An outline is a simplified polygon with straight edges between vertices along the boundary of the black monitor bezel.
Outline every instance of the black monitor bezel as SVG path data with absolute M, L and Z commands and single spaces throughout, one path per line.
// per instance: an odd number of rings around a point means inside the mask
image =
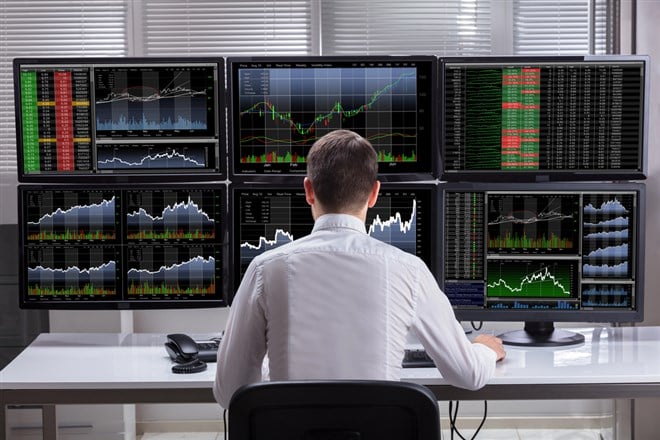
M 229 243 L 229 236 L 227 204 L 228 196 L 227 185 L 223 183 L 207 184 L 200 183 L 196 184 L 154 184 L 146 183 L 137 185 L 115 184 L 111 185 L 47 184 L 21 184 L 17 186 L 18 206 L 18 241 L 19 245 L 18 254 L 19 262 L 18 285 L 18 299 L 20 309 L 65 310 L 146 310 L 219 308 L 228 306 L 228 288 L 232 285 L 229 267 L 231 257 L 228 255 Z M 206 190 L 210 189 L 218 191 L 220 195 L 221 211 L 220 216 L 221 228 L 218 243 L 222 257 L 221 266 L 221 292 L 217 295 L 217 299 L 203 300 L 130 300 L 126 298 L 124 288 L 126 284 L 122 274 L 122 288 L 118 299 L 114 300 L 84 301 L 50 301 L 27 300 L 27 271 L 25 251 L 28 245 L 26 241 L 26 224 L 24 200 L 24 194 L 29 191 L 60 190 L 88 190 L 93 191 L 100 190 L 113 191 L 136 190 L 193 190 L 197 189 Z
M 270 191 L 293 191 L 305 193 L 302 183 L 302 177 L 300 177 L 300 184 L 288 183 L 241 183 L 229 185 L 229 210 L 230 214 L 228 219 L 231 241 L 229 253 L 233 266 L 230 276 L 232 283 L 228 291 L 228 302 L 231 306 L 235 294 L 241 283 L 240 272 L 240 236 L 235 218 L 239 211 L 237 192 L 246 190 L 251 191 L 265 190 Z M 439 280 L 439 257 L 438 252 L 440 240 L 439 230 L 433 226 L 439 221 L 439 195 L 438 186 L 435 181 L 424 181 L 422 182 L 381 182 L 381 190 L 419 190 L 428 191 L 430 205 L 425 210 L 428 224 L 430 247 L 429 257 L 430 261 L 426 263 L 432 274 Z
M 441 183 L 439 187 L 440 211 L 444 209 L 445 191 L 527 191 L 557 192 L 596 191 L 605 192 L 630 191 L 637 192 L 637 215 L 636 225 L 638 237 L 635 251 L 635 292 L 636 306 L 635 310 L 577 310 L 573 311 L 559 310 L 545 310 L 541 311 L 510 309 L 503 310 L 491 309 L 469 309 L 453 307 L 456 317 L 462 321 L 496 321 L 507 322 L 528 321 L 587 322 L 605 322 L 620 323 L 641 322 L 644 318 L 644 299 L 645 243 L 646 203 L 645 198 L 646 186 L 640 182 L 564 182 L 538 183 L 531 186 L 525 183 L 491 183 L 485 182 L 473 183 L 464 182 L 460 183 Z M 443 290 L 445 285 L 445 266 L 442 262 L 438 268 L 440 285 Z M 443 262 L 445 249 L 444 234 L 440 233 L 439 257 Z M 445 231 L 445 217 L 441 215 L 438 223 L 439 231 Z
M 227 91 L 228 149 L 229 179 L 238 182 L 295 182 L 297 178 L 304 175 L 304 170 L 300 173 L 245 173 L 237 170 L 236 140 L 239 133 L 239 126 L 235 122 L 238 109 L 237 93 L 235 91 L 238 86 L 238 77 L 236 73 L 240 63 L 262 63 L 290 65 L 297 63 L 308 65 L 319 63 L 361 63 L 420 62 L 429 63 L 431 78 L 429 78 L 430 95 L 429 99 L 430 125 L 427 129 L 430 141 L 429 150 L 430 163 L 427 170 L 416 172 L 401 172 L 389 173 L 379 170 L 379 178 L 383 181 L 421 181 L 435 179 L 438 175 L 439 169 L 439 128 L 435 122 L 437 120 L 439 95 L 438 90 L 438 58 L 433 55 L 406 55 L 396 56 L 384 55 L 350 56 L 341 56 L 241 56 L 227 57 Z
M 212 57 L 74 57 L 70 58 L 60 57 L 29 58 L 19 57 L 13 59 L 14 99 L 18 177 L 18 182 L 33 183 L 51 182 L 56 183 L 71 183 L 84 182 L 97 183 L 160 182 L 164 179 L 174 182 L 185 181 L 224 181 L 227 177 L 226 95 L 225 80 L 225 62 L 223 57 Z M 65 67 L 76 66 L 95 67 L 150 66 L 160 66 L 170 64 L 177 65 L 196 64 L 215 65 L 216 72 L 215 121 L 218 145 L 217 150 L 217 168 L 198 172 L 189 172 L 163 169 L 153 173 L 133 172 L 119 172 L 107 173 L 99 172 L 95 164 L 92 172 L 78 172 L 26 173 L 24 167 L 20 74 L 21 66 L 26 65 L 60 66 Z M 96 127 L 90 117 L 90 132 L 95 133 Z M 96 152 L 96 137 L 92 136 L 92 149 Z M 178 139 L 183 144 L 185 138 L 172 139 L 173 143 Z
M 646 55 L 599 55 L 577 56 L 552 56 L 548 55 L 528 56 L 510 56 L 440 57 L 439 62 L 438 84 L 440 91 L 439 113 L 440 117 L 439 152 L 439 180 L 453 182 L 503 181 L 518 182 L 580 181 L 639 180 L 646 179 L 648 172 L 648 137 L 649 123 L 650 57 Z M 445 167 L 446 149 L 446 122 L 443 116 L 445 112 L 445 68 L 448 63 L 460 63 L 471 64 L 490 63 L 505 64 L 509 63 L 526 64 L 574 63 L 587 62 L 595 63 L 602 62 L 614 63 L 619 62 L 634 62 L 643 64 L 643 76 L 642 86 L 643 108 L 641 134 L 640 170 L 567 170 L 557 171 L 547 170 L 515 171 L 499 170 L 469 171 L 465 170 L 455 171 L 447 171 Z

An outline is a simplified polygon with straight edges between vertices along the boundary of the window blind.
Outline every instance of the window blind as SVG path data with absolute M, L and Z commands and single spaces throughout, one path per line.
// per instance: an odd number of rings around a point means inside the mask
M 142 32 L 145 55 L 201 55 L 305 55 L 310 53 L 312 44 L 311 17 L 311 0 L 286 1 L 282 0 L 241 1 L 193 0 L 143 0 L 142 23 Z
M 321 47 L 323 55 L 398 54 L 433 54 L 442 55 L 455 54 L 474 55 L 491 53 L 491 0 L 453 0 L 439 1 L 421 0 L 413 2 L 394 0 L 329 0 L 322 2 L 321 17 Z
M 16 175 L 16 148 L 12 60 L 16 57 L 116 56 L 127 55 L 127 8 L 125 0 L 79 0 L 19 1 L 3 0 L 0 4 L 0 55 L 0 174 Z
M 590 53 L 590 30 L 593 22 L 594 30 L 594 38 L 596 42 L 596 53 L 606 53 L 607 28 L 606 24 L 608 15 L 604 4 L 606 0 L 593 0 L 595 4 L 592 12 L 589 0 L 514 0 L 514 53 L 521 55 L 582 55 Z

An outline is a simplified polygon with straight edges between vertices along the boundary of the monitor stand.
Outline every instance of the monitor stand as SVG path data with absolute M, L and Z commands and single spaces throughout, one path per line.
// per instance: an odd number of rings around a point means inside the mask
M 507 345 L 522 346 L 553 347 L 577 344 L 583 343 L 585 339 L 582 334 L 565 330 L 555 329 L 553 322 L 530 321 L 526 321 L 523 330 L 510 331 L 497 336 Z

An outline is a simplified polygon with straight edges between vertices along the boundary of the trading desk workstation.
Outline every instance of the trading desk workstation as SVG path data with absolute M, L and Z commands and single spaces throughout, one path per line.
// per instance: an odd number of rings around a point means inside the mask
M 68 333 L 43 333 L 1 372 L 0 410 L 3 433 L 7 408 L 11 405 L 43 405 L 44 440 L 57 439 L 55 404 L 181 403 L 213 403 L 212 386 L 215 374 L 215 364 L 211 362 L 205 371 L 192 374 L 174 374 L 171 370 L 173 363 L 163 347 L 165 336 L 160 334 Z M 572 329 L 584 335 L 585 343 L 563 347 L 507 347 L 507 358 L 498 364 L 495 377 L 482 390 L 470 391 L 448 385 L 435 368 L 407 368 L 402 370 L 401 380 L 419 383 L 428 386 L 440 400 L 613 399 L 629 399 L 660 396 L 660 327 L 597 327 Z
M 647 56 L 569 57 L 355 57 L 271 57 L 14 59 L 18 172 L 19 252 L 19 305 L 27 309 L 111 310 L 228 307 L 250 261 L 264 251 L 310 233 L 314 223 L 300 183 L 306 172 L 306 155 L 317 138 L 336 128 L 352 129 L 370 140 L 378 155 L 381 194 L 364 222 L 368 234 L 421 258 L 433 272 L 462 322 L 603 322 L 626 325 L 644 321 L 645 184 L 647 167 L 649 65 Z M 55 405 L 89 403 L 211 403 L 215 364 L 196 374 L 174 374 L 161 334 L 42 334 L 0 373 L 0 432 L 6 432 L 6 409 L 12 405 L 43 405 L 45 439 L 57 438 Z M 660 327 L 602 327 L 579 329 L 585 341 L 563 347 L 509 347 L 490 384 L 475 392 L 449 386 L 435 368 L 406 368 L 400 379 L 428 385 L 440 400 L 523 399 L 629 399 L 660 396 Z M 158 101 L 130 94 L 140 89 L 161 91 Z M 328 111 L 306 122 L 303 116 L 327 107 Z M 73 124 L 60 124 L 62 115 L 72 115 Z M 179 105 L 168 105 L 173 90 Z

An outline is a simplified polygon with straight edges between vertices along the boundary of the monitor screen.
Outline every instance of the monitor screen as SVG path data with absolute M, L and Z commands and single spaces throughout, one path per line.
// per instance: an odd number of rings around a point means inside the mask
M 79 181 L 86 179 L 116 181 L 139 178 L 156 181 L 166 175 L 169 180 L 223 180 L 226 174 L 225 120 L 224 99 L 224 62 L 222 58 L 130 58 L 30 59 L 16 58 L 14 62 L 14 78 L 17 146 L 20 181 Z
M 560 321 L 585 322 L 634 322 L 643 320 L 644 226 L 644 185 L 637 183 L 579 183 L 511 184 L 449 184 L 441 184 L 442 228 L 442 286 L 460 320 L 545 322 Z
M 441 179 L 450 181 L 517 180 L 536 181 L 559 180 L 620 180 L 645 178 L 647 165 L 646 156 L 649 78 L 647 56 L 604 56 L 600 57 L 496 57 L 446 58 L 441 60 L 442 114 Z
M 226 239 L 226 185 L 189 186 L 105 186 L 19 185 L 20 275 L 20 306 L 25 308 L 68 309 L 129 309 L 215 307 L 225 305 L 226 279 L 224 271 Z
M 348 129 L 356 132 L 369 140 L 377 151 L 381 178 L 400 179 L 416 176 L 435 177 L 437 156 L 434 124 L 437 61 L 435 57 L 377 57 L 227 58 L 231 100 L 229 115 L 231 169 L 232 175 L 249 177 L 305 174 L 305 158 L 312 144 L 321 136 L 336 129 Z
M 234 286 L 233 293 L 237 289 L 244 273 L 251 261 L 265 251 L 276 248 L 311 233 L 314 225 L 310 207 L 307 203 L 302 185 L 263 185 L 232 185 L 232 189 L 233 235 Z M 369 235 L 420 257 L 431 270 L 434 266 L 434 252 L 436 248 L 436 232 L 434 228 L 437 202 L 436 184 L 400 183 L 383 183 L 376 205 L 368 210 L 365 227 Z

